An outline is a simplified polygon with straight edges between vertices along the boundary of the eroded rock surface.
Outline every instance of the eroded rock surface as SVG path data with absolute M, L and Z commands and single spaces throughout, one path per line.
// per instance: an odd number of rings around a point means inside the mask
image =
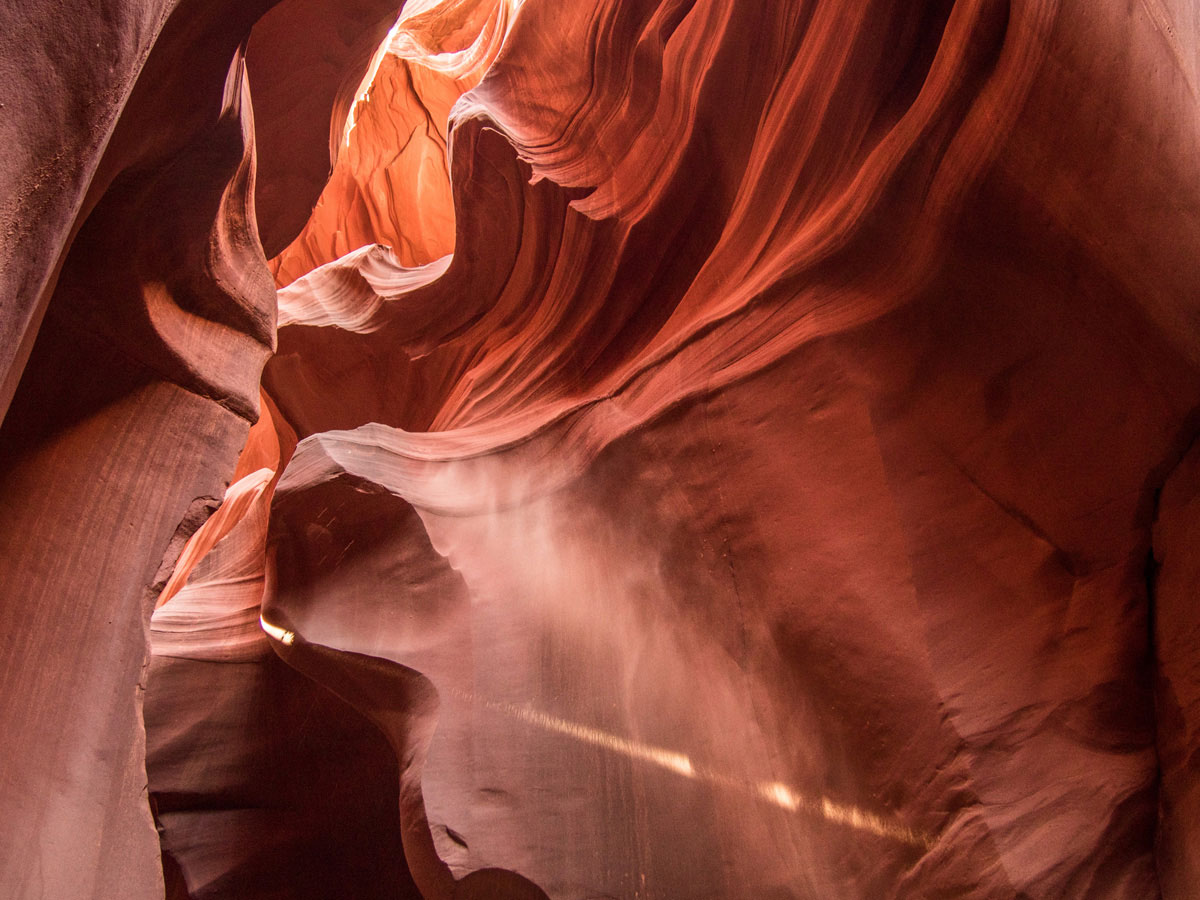
M 286 326 L 266 380 L 307 438 L 284 477 L 276 504 L 277 612 L 300 639 L 397 662 L 429 678 L 442 703 L 421 782 L 431 824 L 464 838 L 438 847 L 455 872 L 508 864 L 556 896 L 1099 896 L 1155 897 L 1156 756 L 1147 564 L 1156 490 L 1186 445 L 1197 400 L 1194 290 L 1197 205 L 1194 58 L 1174 21 L 1194 21 L 1195 11 L 1153 5 L 1092 15 L 1074 4 L 840 4 L 752 9 L 715 4 L 604 6 L 587 26 L 562 7 L 527 3 L 487 78 L 455 108 L 450 157 L 459 235 L 446 272 L 404 268 L 394 252 L 359 250 L 281 291 Z M 1128 220 L 1149 196 L 1165 198 L 1134 229 Z M 1143 61 L 1159 55 L 1165 64 L 1147 81 Z M 536 778 L 517 760 L 542 759 Z
M 4 63 L 27 66 L 14 84 L 27 87 L 12 103 L 16 120 L 33 122 L 10 141 L 5 163 L 37 157 L 40 205 L 19 211 L 20 240 L 5 240 L 4 352 L 14 350 L 24 328 L 33 348 L 27 365 L 5 371 L 20 381 L 0 431 L 0 582 L 5 589 L 0 625 L 4 646 L 0 677 L 0 823 L 0 889 L 7 897 L 157 897 L 164 890 L 158 843 L 147 803 L 142 712 L 151 588 L 180 546 L 171 536 L 196 527 L 207 504 L 219 497 L 257 407 L 260 370 L 275 343 L 275 298 L 253 217 L 254 131 L 240 42 L 263 8 L 252 4 L 114 4 L 27 5 L 4 14 L 28 44 Z M 45 310 L 39 331 L 27 316 L 30 309 Z M 176 75 L 180 57 L 189 60 L 187 78 Z M 44 146 L 48 133 L 61 143 L 53 153 Z
M 119 167 L 76 241 L 2 436 L 17 440 L 5 478 L 5 556 L 26 591 L 6 612 L 15 647 L 0 707 L 20 735 L 4 774 L 28 772 L 9 834 L 65 848 L 73 835 L 140 835 L 122 864 L 73 856 L 56 896 L 100 896 L 117 871 L 136 871 L 143 894 L 154 892 L 149 808 L 136 788 L 105 807 L 93 798 L 142 764 L 135 697 L 145 600 L 176 522 L 185 519 L 152 622 L 145 761 L 169 897 L 421 896 L 425 898 L 1188 898 L 1200 870 L 1197 806 L 1196 411 L 1200 406 L 1200 7 L 1190 0 L 996 0 L 791 2 L 418 0 L 403 9 L 285 0 L 257 24 L 249 46 L 249 92 L 237 44 L 263 9 L 163 36 L 163 59 L 227 60 L 223 110 L 261 104 L 270 137 L 257 187 L 247 115 L 219 117 L 208 152 L 193 150 L 201 114 L 170 105 L 166 64 L 112 138 L 148 161 Z M 68 348 L 86 344 L 95 372 L 83 397 L 65 402 Z M 51 692 L 70 688 L 71 726 L 35 714 Z M 2 882 L 39 897 L 34 867 L 10 863 Z M 120 608 L 125 630 L 88 655 L 107 611 Z M 172 237 L 124 238 L 156 214 Z M 80 773 L 72 793 L 44 790 L 63 768 Z M 184 170 L 211 202 L 178 198 Z M 270 217 L 254 233 L 253 194 Z M 106 472 L 91 489 L 67 478 Z M 178 121 L 178 141 L 150 127 Z

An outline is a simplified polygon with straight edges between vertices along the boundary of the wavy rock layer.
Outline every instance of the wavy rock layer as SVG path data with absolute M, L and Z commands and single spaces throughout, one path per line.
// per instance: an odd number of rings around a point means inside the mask
M 289 245 L 303 229 L 335 163 L 342 145 L 340 126 L 356 97 L 364 72 L 397 16 L 396 0 L 280 0 L 255 25 L 247 45 L 247 64 L 255 94 L 258 172 L 255 196 L 262 242 L 269 259 Z
M 0 726 L 6 737 L 0 777 L 0 884 L 10 897 L 155 897 L 163 890 L 157 842 L 147 805 L 141 710 L 147 652 L 145 626 L 157 570 L 171 564 L 172 533 L 195 527 L 208 498 L 220 497 L 228 469 L 257 411 L 258 374 L 274 343 L 274 295 L 255 228 L 253 126 L 236 24 L 254 10 L 222 10 L 210 4 L 204 10 L 181 6 L 168 22 L 108 146 L 109 187 L 80 224 L 0 436 L 0 556 L 5 596 L 0 628 L 5 637 Z M 175 65 L 169 55 L 183 44 L 192 48 L 192 80 L 184 84 L 163 75 Z
M 117 35 L 93 104 L 20 112 L 27 136 L 0 176 L 17 185 L 14 313 L 1 316 L 20 383 L 2 430 L 0 556 L 8 596 L 2 619 L 0 884 L 11 897 L 289 897 L 556 898 L 1187 898 L 1200 875 L 1197 833 L 1196 412 L 1200 407 L 1200 7 L 1190 0 L 975 0 L 730 3 L 723 0 L 418 0 L 399 11 L 368 0 L 198 5 L 80 14 L 80 44 L 46 53 L 61 81 L 14 80 L 35 99 L 83 77 L 83 37 Z M 257 182 L 247 65 L 264 121 L 263 178 Z M 41 10 L 13 33 L 19 46 L 47 49 Z M 144 753 L 139 715 L 150 623 Z M 38 165 L 65 132 L 64 155 Z
M 1157 520 L 1154 527 L 1155 595 L 1153 639 L 1156 651 L 1156 691 L 1157 733 L 1160 768 L 1158 855 L 1164 897 L 1187 897 L 1200 877 L 1200 855 L 1197 851 L 1194 823 L 1200 819 L 1200 760 L 1200 668 L 1196 660 L 1200 637 L 1200 615 L 1194 602 L 1200 573 L 1194 549 L 1200 524 L 1200 455 L 1194 445 L 1163 487 Z
M 425 264 L 454 250 L 454 217 L 446 159 L 448 112 L 464 91 L 476 86 L 502 46 L 517 5 L 511 0 L 457 0 L 435 4 L 410 3 L 379 49 L 366 78 L 369 87 L 352 104 L 343 128 L 330 131 L 337 159 L 327 186 L 298 238 L 271 263 L 278 282 L 284 285 L 323 263 L 331 262 L 366 244 L 380 242 L 392 247 L 401 265 Z
M 556 897 L 1157 896 L 1154 829 L 1161 805 L 1163 890 L 1184 897 L 1190 856 L 1183 824 L 1195 772 L 1179 761 L 1157 796 L 1158 751 L 1186 760 L 1191 726 L 1157 724 L 1147 571 L 1157 490 L 1192 436 L 1200 352 L 1193 258 L 1199 248 L 1194 7 L 1148 3 L 1117 11 L 1066 3 L 601 4 L 586 18 L 562 5 L 529 0 L 484 80 L 454 107 L 448 142 L 457 238 L 445 268 L 408 268 L 395 250 L 364 248 L 316 268 L 279 293 L 285 324 L 265 381 L 303 439 L 273 506 L 274 589 L 265 609 L 283 654 L 382 725 L 412 767 L 401 770 L 402 818 L 421 833 L 404 844 L 424 894 L 450 897 L 457 877 L 500 865 Z M 391 678 L 437 694 L 437 723 L 399 741 L 379 703 Z M 1188 526 L 1164 524 L 1163 572 L 1186 584 L 1187 563 L 1170 568 Z M 1186 650 L 1158 660 L 1187 711 Z M 410 720 L 435 715 L 414 699 Z

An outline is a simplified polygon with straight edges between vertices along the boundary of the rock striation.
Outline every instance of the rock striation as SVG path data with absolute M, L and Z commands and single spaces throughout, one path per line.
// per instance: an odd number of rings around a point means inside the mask
M 68 52 L 54 77 L 14 79 L 30 128 L 3 177 L 37 186 L 45 142 L 69 132 L 40 220 L 12 206 L 18 304 L 3 313 L 16 395 L 4 424 L 0 572 L 13 589 L 3 611 L 1 844 L 38 852 L 0 855 L 0 882 L 12 896 L 220 898 L 325 897 L 524 898 L 1188 898 L 1200 876 L 1196 575 L 1200 365 L 1200 6 L 1192 0 L 970 0 L 731 3 L 726 0 L 411 0 L 401 9 L 368 0 L 286 0 L 227 10 L 180 2 L 149 33 L 103 15 L 79 28 L 117 30 L 116 102 Z M 94 85 L 99 99 L 81 119 L 32 112 L 63 83 Z M 94 152 L 78 129 L 112 129 Z
M 92 76 L 92 52 L 63 43 L 28 70 L 46 74 L 19 102 L 35 117 L 45 91 L 50 109 L 62 108 L 57 92 L 97 102 L 83 118 L 59 123 L 65 148 L 86 136 L 96 142 L 96 155 L 42 155 L 41 201 L 55 213 L 26 209 L 17 213 L 22 235 L 40 242 L 34 254 L 6 242 L 19 280 L 5 296 L 4 325 L 38 335 L 23 369 L 0 433 L 0 581 L 4 586 L 0 729 L 6 735 L 0 761 L 0 884 L 11 897 L 156 897 L 163 893 L 158 844 L 147 804 L 141 707 L 147 657 L 146 624 L 156 572 L 169 567 L 172 535 L 195 527 L 210 498 L 216 498 L 257 407 L 259 373 L 275 341 L 275 302 L 253 215 L 253 128 L 238 26 L 249 28 L 257 14 L 252 4 L 184 4 L 173 9 L 119 3 L 120 15 L 92 5 L 80 11 L 78 37 L 116 27 L 121 40 L 98 42 L 103 52 L 141 45 L 150 55 Z M 142 75 L 127 93 L 105 94 L 104 78 L 136 75 L 135 61 Z M 19 137 L 17 160 L 54 120 L 52 116 Z M 191 61 L 188 79 L 170 75 L 184 46 Z M 28 28 L 51 9 L 36 7 L 17 15 Z M 73 195 L 61 186 L 91 174 L 91 182 Z M 106 103 L 123 111 L 115 127 L 103 117 Z

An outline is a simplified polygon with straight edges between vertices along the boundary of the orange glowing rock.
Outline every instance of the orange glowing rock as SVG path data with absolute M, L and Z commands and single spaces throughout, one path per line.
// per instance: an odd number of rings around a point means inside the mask
M 0 314 L 16 398 L 0 433 L 0 640 L 0 895 L 220 899 L 525 900 L 947 897 L 1186 898 L 1200 872 L 1198 615 L 1200 340 L 1200 7 L 1195 0 L 935 0 L 596 0 L 414 0 L 400 10 L 377 0 L 286 0 L 247 5 L 113 1 L 111 21 L 79 5 L 76 40 L 53 42 L 42 2 L 5 37 L 25 92 L 1 175 L 13 188 L 2 276 L 17 301 Z
M 502 48 L 517 4 L 510 0 L 447 0 L 441 3 L 410 4 L 380 48 L 346 120 L 332 175 L 304 230 L 271 264 L 281 287 L 309 271 L 368 244 L 381 243 L 389 246 L 402 266 L 421 266 L 453 251 L 455 226 L 447 159 L 447 124 L 451 108 L 463 93 L 475 87 Z

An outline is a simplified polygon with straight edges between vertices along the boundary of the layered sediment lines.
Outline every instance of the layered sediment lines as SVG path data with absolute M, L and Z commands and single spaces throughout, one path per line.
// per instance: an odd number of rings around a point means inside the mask
M 499 52 L 520 3 L 513 0 L 456 0 L 437 3 L 409 3 L 378 49 L 339 129 L 336 116 L 331 131 L 334 165 L 328 183 L 299 236 L 270 263 L 280 285 L 367 244 L 378 242 L 391 246 L 401 264 L 410 266 L 430 261 L 453 251 L 455 223 L 447 168 L 446 146 L 449 111 L 462 94 L 477 85 Z
M 138 873 L 128 897 L 153 894 L 135 696 L 150 605 L 145 766 L 168 898 L 380 896 L 508 900 L 956 897 L 1186 898 L 1197 877 L 1197 721 L 1196 410 L 1200 408 L 1199 6 L 1188 0 L 1099 5 L 1081 0 L 847 0 L 820 2 L 419 0 L 403 9 L 285 0 L 254 29 L 247 66 L 214 12 L 204 46 L 222 61 L 223 103 L 207 131 L 181 112 L 177 138 L 153 136 L 177 97 L 143 82 L 113 146 L 139 149 L 79 233 L 9 419 L 2 545 L 26 585 L 7 621 L 23 665 L 5 664 L 1 709 L 24 749 L 5 758 L 9 836 L 46 841 L 39 866 L 6 861 L 0 880 L 32 898 L 55 852 L 54 896 L 103 896 L 124 869 Z M 81 835 L 139 835 L 122 862 L 63 849 Z M 96 389 L 70 399 L 68 363 L 76 347 L 95 352 Z M 325 59 L 288 70 L 321 42 L 288 24 L 344 22 Z M 250 93 L 270 134 L 256 181 Z M 71 696 L 69 725 L 35 712 L 59 690 Z M 97 643 L 106 611 L 121 607 L 122 636 Z M 290 150 L 289 118 L 320 147 Z M 65 793 L 45 789 L 60 771 L 80 773 Z M 186 28 L 160 46 L 188 59 Z M 90 489 L 63 487 L 81 472 L 102 472 Z
M 0 656 L 0 894 L 15 898 L 162 898 L 164 881 L 160 844 L 147 794 L 143 701 L 149 652 L 147 626 L 152 606 L 186 542 L 219 504 L 259 406 L 261 368 L 275 345 L 275 294 L 253 206 L 258 173 L 254 119 L 242 44 L 271 3 L 150 2 L 115 0 L 103 3 L 27 3 L 5 9 L 0 103 L 5 136 L 0 321 L 4 419 L 0 432 L 0 580 L 5 598 L 0 617 L 4 648 Z M 325 23 L 356 30 L 347 3 L 325 3 Z M 300 200 L 303 219 L 328 173 L 324 166 L 312 197 Z M 375 4 L 390 14 L 373 46 L 394 20 L 394 6 Z
M 448 140 L 457 237 L 445 272 L 403 265 L 394 248 L 367 246 L 310 272 L 279 293 L 287 323 L 265 380 L 304 439 L 281 482 L 272 519 L 275 588 L 264 615 L 296 647 L 323 646 L 332 681 L 358 677 L 363 656 L 422 675 L 439 695 L 437 732 L 397 746 L 422 766 L 400 780 L 423 791 L 413 811 L 454 876 L 499 864 L 556 897 L 617 896 L 1154 896 L 1157 755 L 1146 569 L 1156 490 L 1185 447 L 1197 399 L 1195 274 L 1179 261 L 1198 244 L 1195 98 L 1174 18 L 1196 13 L 1157 6 L 1092 15 L 1074 3 L 834 4 L 603 4 L 592 15 L 529 0 L 485 79 L 454 106 Z M 372 717 L 380 700 L 342 694 Z M 1147 195 L 1164 199 L 1131 229 Z
M 105 173 L 59 272 L 43 273 L 54 286 L 52 297 L 16 296 L 45 304 L 45 315 L 0 432 L 0 579 L 6 596 L 0 620 L 5 646 L 0 673 L 0 725 L 6 737 L 0 759 L 0 886 L 7 897 L 162 897 L 160 853 L 146 794 L 142 701 L 147 660 L 146 625 L 155 587 L 164 581 L 184 539 L 214 506 L 258 406 L 258 377 L 275 341 L 275 299 L 253 217 L 253 125 L 237 26 L 253 22 L 254 9 L 222 10 L 219 4 L 203 11 L 183 6 L 168 20 L 133 92 L 99 166 Z M 172 69 L 171 52 L 182 44 L 193 46 L 191 80 L 183 84 L 164 75 Z M 226 15 L 215 33 L 208 15 Z

